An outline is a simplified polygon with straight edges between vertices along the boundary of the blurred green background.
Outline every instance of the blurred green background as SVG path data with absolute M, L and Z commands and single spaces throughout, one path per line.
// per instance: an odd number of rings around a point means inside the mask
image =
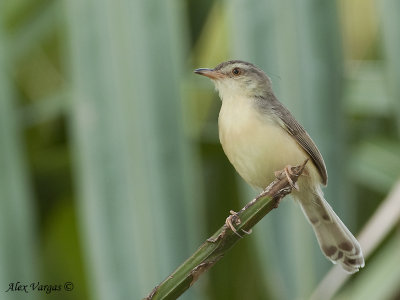
M 233 0 L 229 1 L 163 0 L 2 0 L 0 4 L 0 299 L 142 299 L 225 221 L 230 209 L 238 210 L 256 194 L 236 174 L 223 153 L 218 141 L 217 120 L 220 102 L 211 82 L 192 73 L 196 67 L 212 67 L 226 59 L 243 59 L 257 64 L 271 76 L 276 94 L 306 128 L 324 155 L 329 175 L 329 185 L 325 190 L 326 198 L 353 233 L 358 234 L 383 202 L 400 176 L 400 2 L 396 0 L 343 0 L 331 1 L 309 0 Z M 181 299 L 308 299 L 332 265 L 322 256 L 311 229 L 298 206 L 288 198 L 255 228 L 254 233 L 243 240 L 185 294 Z M 373 246 L 364 268 L 334 291 L 336 299 L 400 299 L 400 265 L 399 197 L 389 205 L 390 216 L 383 213 L 374 228 L 388 228 L 376 238 L 366 237 Z M 6 292 L 10 284 L 17 283 L 62 284 L 62 291 Z M 64 282 L 73 282 L 74 290 L 64 291 Z

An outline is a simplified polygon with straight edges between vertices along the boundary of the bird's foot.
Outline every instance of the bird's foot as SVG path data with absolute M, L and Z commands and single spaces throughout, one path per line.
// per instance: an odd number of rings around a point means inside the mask
M 229 228 L 237 235 L 241 238 L 243 237 L 243 236 L 239 234 L 237 230 L 235 229 L 234 225 L 238 225 L 241 224 L 241 221 L 237 212 L 230 210 L 230 216 L 228 217 L 227 218 L 225 223 L 228 228 Z M 252 230 L 246 231 L 242 229 L 241 230 L 246 234 L 251 234 Z
M 290 186 L 294 189 L 298 191 L 299 189 L 297 182 L 295 184 L 293 181 L 290 176 L 291 175 L 295 175 L 292 170 L 292 166 L 291 165 L 287 165 L 284 169 L 283 171 L 277 171 L 274 173 L 277 178 L 281 178 L 282 174 L 286 174 L 285 175 L 288 180 Z

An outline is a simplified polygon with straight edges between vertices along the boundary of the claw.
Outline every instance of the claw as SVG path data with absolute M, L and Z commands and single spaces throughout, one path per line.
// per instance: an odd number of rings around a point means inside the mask
M 243 229 L 240 230 L 244 232 L 244 233 L 248 235 L 252 233 L 252 229 L 251 229 L 248 231 L 247 231 Z

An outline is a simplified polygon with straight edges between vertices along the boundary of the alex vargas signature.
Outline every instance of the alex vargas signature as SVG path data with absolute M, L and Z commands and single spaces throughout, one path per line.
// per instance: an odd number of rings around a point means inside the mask
M 32 282 L 28 284 L 24 284 L 18 281 L 16 282 L 10 282 L 8 286 L 8 289 L 4 291 L 7 292 L 21 292 L 28 293 L 32 291 L 45 292 L 46 294 L 50 294 L 52 292 L 58 292 L 63 290 L 68 291 L 72 291 L 74 287 L 73 283 L 71 282 L 66 282 L 63 284 L 42 284 L 39 282 Z

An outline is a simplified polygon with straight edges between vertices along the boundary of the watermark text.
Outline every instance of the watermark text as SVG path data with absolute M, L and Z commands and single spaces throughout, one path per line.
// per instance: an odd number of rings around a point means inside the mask
M 36 282 L 23 283 L 18 281 L 14 282 L 10 282 L 5 290 L 5 292 L 18 292 L 22 293 L 39 292 L 48 294 L 57 292 L 66 291 L 71 291 L 75 288 L 73 283 L 68 281 L 63 283 L 51 284 L 44 284 L 38 281 Z

